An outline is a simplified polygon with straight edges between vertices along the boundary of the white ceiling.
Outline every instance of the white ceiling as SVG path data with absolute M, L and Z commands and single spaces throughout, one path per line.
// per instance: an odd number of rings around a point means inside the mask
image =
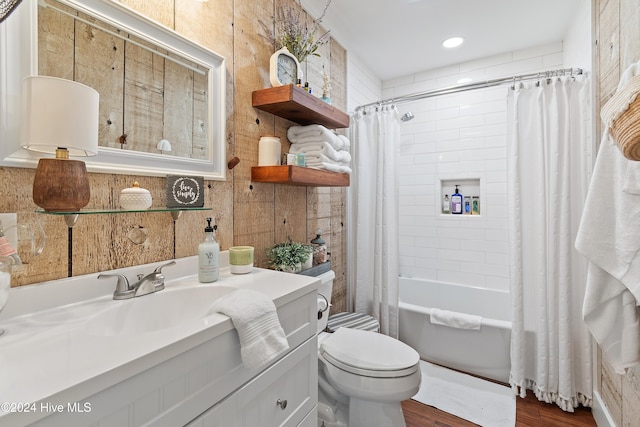
M 562 41 L 568 29 L 579 2 L 589 0 L 333 0 L 322 23 L 351 54 L 356 54 L 381 80 L 385 80 L 422 71 L 506 52 Z M 302 5 L 312 16 L 319 17 L 327 0 L 301 0 Z M 465 43 L 456 49 L 444 49 L 441 44 L 443 40 L 453 36 L 465 37 Z

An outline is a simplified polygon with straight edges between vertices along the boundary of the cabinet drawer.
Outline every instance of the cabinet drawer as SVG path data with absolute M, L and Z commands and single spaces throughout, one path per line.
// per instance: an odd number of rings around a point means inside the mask
M 317 404 L 317 341 L 315 337 L 303 344 L 273 366 L 254 379 L 237 393 L 237 403 L 239 411 L 239 415 L 243 420 L 242 425 L 246 427 L 262 425 L 273 426 L 297 426 Z

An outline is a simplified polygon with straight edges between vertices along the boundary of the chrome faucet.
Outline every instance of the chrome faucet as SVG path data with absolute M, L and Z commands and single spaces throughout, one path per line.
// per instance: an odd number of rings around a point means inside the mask
M 141 274 L 138 275 L 138 281 L 131 285 L 129 283 L 127 277 L 121 274 L 102 274 L 98 275 L 97 279 L 116 277 L 117 279 L 116 289 L 113 294 L 113 299 L 116 300 L 128 299 L 145 295 L 159 291 L 164 289 L 164 283 L 165 277 L 162 273 L 162 268 L 176 264 L 174 260 L 158 267 L 151 273 L 145 276 Z

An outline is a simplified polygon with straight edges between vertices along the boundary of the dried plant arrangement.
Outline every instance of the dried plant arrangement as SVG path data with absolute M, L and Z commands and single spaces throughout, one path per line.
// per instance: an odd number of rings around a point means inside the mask
M 276 50 L 285 47 L 297 58 L 299 62 L 304 62 L 308 56 L 320 56 L 317 51 L 319 47 L 326 43 L 329 39 L 329 30 L 317 36 L 318 28 L 328 9 L 332 0 L 328 0 L 321 15 L 309 23 L 304 16 L 304 12 L 299 2 L 295 2 L 295 5 L 278 3 L 274 20 L 276 31 L 276 35 L 271 33 L 269 40 L 274 46 Z

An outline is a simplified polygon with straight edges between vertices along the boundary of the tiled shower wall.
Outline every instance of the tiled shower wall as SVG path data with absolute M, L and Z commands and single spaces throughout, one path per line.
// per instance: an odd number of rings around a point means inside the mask
M 508 85 L 492 88 L 474 90 L 397 105 L 401 114 L 410 110 L 416 118 L 401 125 L 402 133 L 399 170 L 400 184 L 400 275 L 505 290 L 509 290 L 508 269 L 506 156 L 506 96 Z M 553 69 L 563 68 L 563 43 L 556 43 L 530 49 L 512 52 L 383 82 L 383 97 L 387 98 L 459 84 L 460 79 L 472 78 L 474 82 Z M 448 187 L 441 192 L 441 180 L 453 183 L 470 179 L 480 182 L 480 192 L 473 190 L 473 195 L 480 195 L 480 216 L 441 215 L 442 195 L 452 190 Z M 460 192 L 464 195 L 466 190 L 463 184 Z

